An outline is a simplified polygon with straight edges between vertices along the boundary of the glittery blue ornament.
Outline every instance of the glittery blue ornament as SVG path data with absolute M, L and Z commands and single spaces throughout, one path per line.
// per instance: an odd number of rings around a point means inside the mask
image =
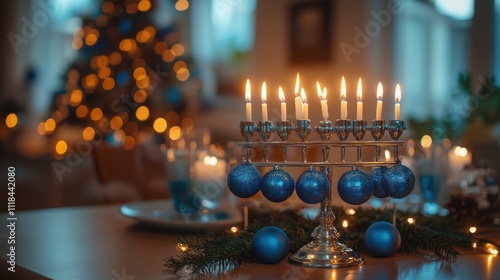
M 401 242 L 401 236 L 397 228 L 390 223 L 384 221 L 376 222 L 369 226 L 365 233 L 364 241 L 367 249 L 373 256 L 378 257 L 387 257 L 395 253 L 399 249 Z
M 252 241 L 252 250 L 254 254 L 262 263 L 267 264 L 275 264 L 280 262 L 285 259 L 289 251 L 289 239 L 285 232 L 281 229 L 277 227 L 271 226 L 267 226 L 258 230 L 255 234 Z
M 388 168 L 385 166 L 381 166 L 376 168 L 375 168 L 370 172 L 369 177 L 373 184 L 373 196 L 377 197 L 378 198 L 385 198 L 391 195 L 384 190 L 389 188 L 387 187 L 383 187 L 383 182 L 384 184 L 383 177 L 384 174 Z
M 395 164 L 384 173 L 382 186 L 385 188 L 384 191 L 394 198 L 402 198 L 408 195 L 413 189 L 415 185 L 415 176 L 411 169 L 404 165 L 400 164 Z
M 366 172 L 359 170 L 350 170 L 342 175 L 338 183 L 338 192 L 341 199 L 347 203 L 354 205 L 358 205 L 368 201 L 371 196 L 373 192 L 373 184 Z
M 246 198 L 250 197 L 254 195 L 259 191 L 261 178 L 259 171 L 253 165 L 247 164 L 240 164 L 233 168 L 230 172 L 228 176 L 228 186 L 232 193 L 237 196 L 242 198 Z
M 300 175 L 296 183 L 296 192 L 299 198 L 306 203 L 315 204 L 321 202 L 325 199 L 328 194 L 330 186 L 330 183 L 328 179 L 324 174 L 313 169 L 309 169 L 309 170 Z
M 261 191 L 264 196 L 270 201 L 275 202 L 280 202 L 284 201 L 290 197 L 293 193 L 294 189 L 294 180 L 292 176 L 287 172 L 283 170 L 278 169 L 274 169 L 264 175 L 261 181 Z

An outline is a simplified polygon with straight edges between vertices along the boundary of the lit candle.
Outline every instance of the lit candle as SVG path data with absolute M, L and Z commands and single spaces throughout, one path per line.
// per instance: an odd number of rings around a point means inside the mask
M 383 88 L 381 83 L 379 82 L 377 89 L 377 98 L 376 115 L 376 120 L 381 120 L 382 118 L 382 107 L 383 101 L 382 103 L 383 92 Z
M 343 76 L 342 75 L 341 89 L 340 93 L 341 105 L 341 119 L 347 119 L 347 108 L 346 93 L 346 89 L 345 80 Z
M 362 86 L 361 77 L 358 82 L 357 93 L 357 120 L 362 120 L 363 118 L 363 110 L 362 93 Z
M 286 105 L 284 93 L 281 86 L 280 86 L 278 91 L 279 95 L 279 98 L 281 102 L 281 119 L 282 121 L 286 121 L 287 120 L 286 116 L 287 114 L 286 109 Z
M 401 93 L 401 89 L 399 84 L 397 84 L 395 92 L 395 120 L 399 120 L 400 118 L 400 109 Z
M 308 105 L 306 96 L 305 92 L 303 88 L 302 87 L 300 91 L 301 95 L 302 103 L 302 119 L 308 119 Z
M 318 95 L 320 99 L 322 111 L 322 114 L 323 120 L 328 120 L 329 116 L 328 112 L 328 108 L 326 96 L 327 95 L 326 88 L 327 87 L 325 87 L 322 92 L 319 82 L 317 82 L 317 89 Z
M 251 99 L 250 84 L 249 79 L 247 79 L 246 86 L 245 96 L 246 102 L 246 119 L 247 121 L 251 121 L 252 119 L 252 112 Z
M 267 102 L 267 97 L 266 82 L 264 81 L 262 85 L 261 97 L 262 99 L 262 120 L 264 121 L 268 121 L 268 117 Z
M 302 100 L 299 93 L 300 82 L 299 77 L 299 73 L 297 73 L 297 77 L 295 87 L 295 107 L 296 119 L 298 120 L 302 119 L 303 112 L 302 111 Z

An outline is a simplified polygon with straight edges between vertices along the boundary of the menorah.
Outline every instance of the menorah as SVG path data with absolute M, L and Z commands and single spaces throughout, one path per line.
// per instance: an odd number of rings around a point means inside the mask
M 271 121 L 260 121 L 256 124 L 252 121 L 242 121 L 240 125 L 241 133 L 245 141 L 238 144 L 246 149 L 246 155 L 243 160 L 243 164 L 266 167 L 308 167 L 313 170 L 318 167 L 328 179 L 329 185 L 328 193 L 321 204 L 317 217 L 319 224 L 312 233 L 313 240 L 301 248 L 288 259 L 291 263 L 308 267 L 325 268 L 333 268 L 354 267 L 364 265 L 364 260 L 356 252 L 338 241 L 340 235 L 333 225 L 335 217 L 331 209 L 331 193 L 333 169 L 339 167 L 350 167 L 354 169 L 361 167 L 371 167 L 389 165 L 400 163 L 398 147 L 405 144 L 399 139 L 406 127 L 403 120 L 390 120 L 387 125 L 385 120 L 373 120 L 370 125 L 366 120 L 357 120 L 337 119 L 334 124 L 330 121 L 326 120 L 321 121 L 314 129 L 322 141 L 307 141 L 313 129 L 310 119 L 300 119 L 294 124 L 290 121 L 279 121 L 275 124 Z M 389 161 L 380 161 L 380 147 L 394 147 L 393 159 Z M 311 148 L 322 148 L 322 161 L 308 161 L 308 153 Z M 364 147 L 375 147 L 375 161 L 362 161 L 362 155 Z M 268 151 L 269 147 L 275 147 L 282 148 L 282 160 L 270 160 Z M 300 160 L 290 160 L 287 156 L 288 148 L 293 147 L 300 148 L 302 156 Z M 264 153 L 262 161 L 251 162 L 251 149 L 262 149 Z M 340 160 L 329 161 L 331 149 L 340 149 Z M 346 150 L 356 150 L 357 156 L 355 161 L 346 161 Z M 294 130 L 297 134 L 301 141 L 288 141 L 290 135 Z M 392 141 L 382 141 L 386 130 L 389 131 Z M 277 134 L 282 141 L 269 141 L 273 133 Z M 371 133 L 373 140 L 364 140 L 367 130 Z M 252 139 L 256 132 L 259 136 L 261 141 Z M 355 140 L 351 141 L 347 139 L 352 134 Z M 339 140 L 333 140 L 334 133 Z

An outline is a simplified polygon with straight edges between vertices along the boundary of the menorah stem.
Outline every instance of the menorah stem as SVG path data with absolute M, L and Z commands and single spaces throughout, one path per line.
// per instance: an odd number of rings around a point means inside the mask
M 268 157 L 269 159 L 268 152 L 268 146 L 265 146 L 264 149 L 264 159 L 265 163 L 268 163 Z
M 362 161 L 362 148 L 363 147 L 359 146 L 357 148 L 357 161 L 360 162 Z
M 246 155 L 245 162 L 249 164 L 251 163 L 250 157 L 251 149 L 251 148 L 247 146 L 246 149 Z
M 302 160 L 305 164 L 307 161 L 306 153 L 307 149 L 304 145 L 302 148 Z
M 330 147 L 323 147 L 323 160 L 324 162 L 328 162 Z
M 375 148 L 376 160 L 378 162 L 380 162 L 380 146 L 376 146 Z
M 345 147 L 341 147 L 341 162 L 345 162 Z
M 398 153 L 398 146 L 394 146 L 394 161 L 395 163 L 399 163 L 400 161 Z
M 287 152 L 286 154 L 287 150 L 287 147 L 283 147 L 282 152 L 283 150 L 283 162 L 286 163 L 287 163 Z

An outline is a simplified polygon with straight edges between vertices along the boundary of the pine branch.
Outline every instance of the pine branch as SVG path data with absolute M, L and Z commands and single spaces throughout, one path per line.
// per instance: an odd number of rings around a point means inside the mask
M 189 250 L 179 255 L 165 258 L 165 266 L 167 271 L 175 273 L 185 271 L 196 274 L 208 275 L 218 275 L 235 268 L 245 262 L 255 261 L 251 248 L 251 244 L 254 234 L 261 228 L 265 226 L 275 226 L 284 230 L 288 235 L 290 242 L 290 253 L 294 252 L 304 245 L 311 241 L 311 234 L 317 225 L 318 221 L 306 219 L 296 211 L 276 212 L 265 212 L 257 211 L 251 211 L 250 223 L 246 231 L 241 231 L 237 234 L 218 232 L 184 236 L 178 236 L 178 243 L 189 244 Z M 486 240 L 479 240 L 464 232 L 459 230 L 459 225 L 446 217 L 432 216 L 425 216 L 421 214 L 397 212 L 396 225 L 402 237 L 402 241 L 399 251 L 409 254 L 427 250 L 431 251 L 442 260 L 455 262 L 460 254 L 456 247 L 470 247 L 473 241 L 495 244 Z M 347 215 L 342 207 L 334 207 L 332 210 L 336 216 L 334 226 L 341 232 L 340 242 L 357 251 L 365 249 L 364 235 L 368 227 L 378 221 L 392 222 L 393 210 L 383 209 L 372 209 L 358 208 L 355 215 Z M 417 220 L 416 224 L 408 224 L 406 220 L 409 216 Z M 342 224 L 343 219 L 349 222 L 348 230 L 343 229 Z

